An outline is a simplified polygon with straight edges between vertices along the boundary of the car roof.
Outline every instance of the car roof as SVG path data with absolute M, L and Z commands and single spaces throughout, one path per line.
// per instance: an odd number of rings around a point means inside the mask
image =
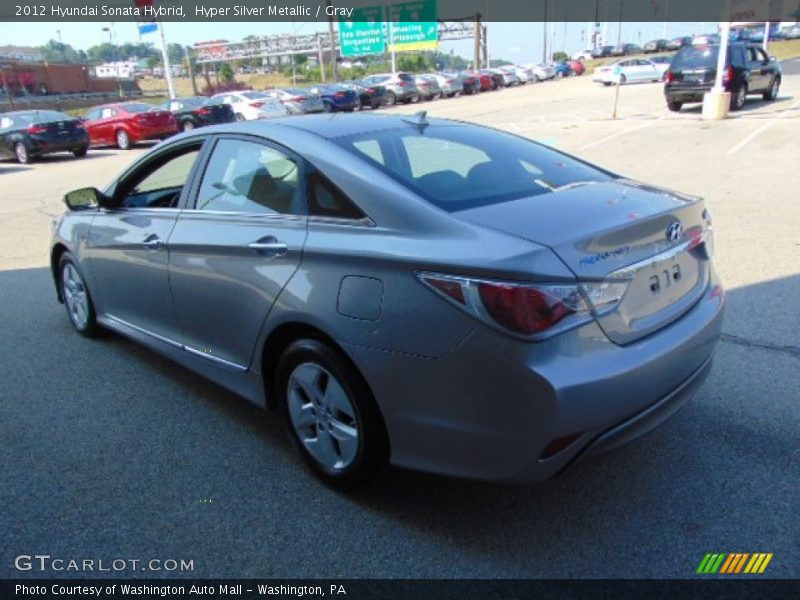
M 356 113 L 347 115 L 327 114 L 305 115 L 301 116 L 281 117 L 260 121 L 252 121 L 247 123 L 247 130 L 255 133 L 263 129 L 267 130 L 274 125 L 295 129 L 314 134 L 327 139 L 332 139 L 345 136 L 363 133 L 376 132 L 414 126 L 415 115 Z M 431 125 L 462 125 L 457 121 L 426 117 L 426 122 Z

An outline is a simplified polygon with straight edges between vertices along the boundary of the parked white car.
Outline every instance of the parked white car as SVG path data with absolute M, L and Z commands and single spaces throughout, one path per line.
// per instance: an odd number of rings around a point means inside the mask
M 520 83 L 528 83 L 534 79 L 533 72 L 532 70 L 519 65 L 507 64 L 500 67 L 502 69 L 512 71 L 518 78 Z
M 528 64 L 521 65 L 532 70 L 534 77 L 534 81 L 541 81 L 555 78 L 556 72 L 554 65 L 544 64 L 528 63 Z
M 583 61 L 592 59 L 592 49 L 591 48 L 587 49 L 583 49 L 571 55 L 571 60 L 575 60 L 583 62 Z
M 211 97 L 215 100 L 231 105 L 238 121 L 253 120 L 286 116 L 290 111 L 277 99 L 265 92 L 253 90 L 243 90 L 245 91 L 222 92 Z
M 657 82 L 661 80 L 663 75 L 663 71 L 656 64 L 649 60 L 643 59 L 625 59 L 606 65 L 595 68 L 593 75 L 593 81 L 601 83 L 607 86 L 614 84 L 623 84 L 637 82 L 653 81 Z

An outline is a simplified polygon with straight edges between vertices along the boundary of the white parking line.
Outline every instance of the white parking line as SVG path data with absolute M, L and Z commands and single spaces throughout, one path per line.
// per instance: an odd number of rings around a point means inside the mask
M 663 120 L 666 117 L 662 116 L 650 121 L 649 121 L 639 126 L 617 132 L 583 146 L 578 149 L 580 151 L 595 147 L 617 138 L 643 129 L 651 126 Z
M 728 150 L 728 154 L 734 154 L 744 147 L 750 142 L 773 126 L 777 121 L 785 117 L 788 113 L 788 112 L 800 106 L 800 100 L 798 100 L 782 113 L 769 121 L 748 135 L 730 149 Z

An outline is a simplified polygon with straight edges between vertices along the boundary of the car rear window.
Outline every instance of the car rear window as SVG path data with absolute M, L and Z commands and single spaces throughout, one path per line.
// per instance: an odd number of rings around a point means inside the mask
M 414 81 L 414 77 L 408 74 L 402 73 L 401 73 L 397 76 L 400 80 L 408 82 L 412 82 Z
M 512 135 L 482 127 L 457 125 L 433 125 L 419 128 L 410 123 L 408 127 L 342 137 L 334 140 L 344 148 L 384 171 L 400 183 L 433 204 L 449 212 L 454 212 L 552 192 L 575 183 L 606 181 L 612 179 L 612 175 L 546 147 Z
M 696 45 L 685 47 L 678 52 L 673 59 L 671 65 L 671 69 L 675 71 L 699 69 L 712 69 L 716 68 L 719 46 L 710 46 Z
M 20 119 L 26 123 L 32 124 L 37 123 L 44 123 L 58 121 L 71 121 L 75 118 L 63 113 L 56 111 L 34 111 L 26 113 L 22 113 L 17 115 Z

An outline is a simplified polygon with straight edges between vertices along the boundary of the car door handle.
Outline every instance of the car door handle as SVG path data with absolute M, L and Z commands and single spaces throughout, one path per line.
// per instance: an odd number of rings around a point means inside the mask
M 145 247 L 149 250 L 159 250 L 165 246 L 164 242 L 155 234 L 149 234 L 144 238 L 143 242 Z
M 248 248 L 256 251 L 259 253 L 271 256 L 280 256 L 286 254 L 288 250 L 287 244 L 280 242 L 272 236 L 268 236 L 268 237 L 248 244 Z

